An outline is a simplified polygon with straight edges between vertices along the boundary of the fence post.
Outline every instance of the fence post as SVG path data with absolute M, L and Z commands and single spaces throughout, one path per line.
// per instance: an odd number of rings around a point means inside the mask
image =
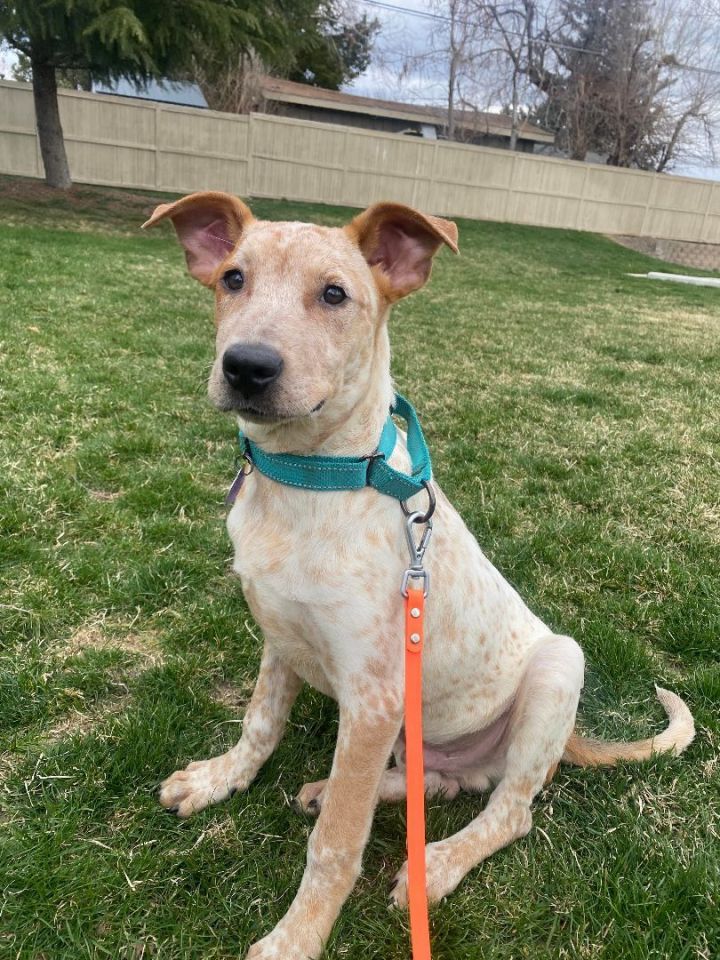
M 418 152 L 417 153 L 415 167 L 415 175 L 413 179 L 411 205 L 416 208 L 418 207 L 418 199 L 417 195 L 418 191 L 418 187 L 420 160 L 422 153 L 421 138 L 417 138 L 421 141 L 417 145 Z
M 700 233 L 700 239 L 704 242 L 709 242 L 706 235 L 707 233 L 707 227 L 709 220 L 709 212 L 713 197 L 713 194 L 716 190 L 716 184 L 708 184 L 708 196 L 707 203 L 704 210 L 702 223 Z
M 439 147 L 438 149 L 439 140 L 438 142 L 437 138 L 434 142 L 434 146 L 429 179 L 430 189 L 431 194 L 435 185 L 436 171 L 436 165 Z M 430 197 L 429 195 L 426 202 L 429 207 L 430 205 Z
M 254 175 L 254 161 L 253 134 L 254 126 L 257 121 L 255 112 L 248 113 L 248 129 L 247 152 L 247 195 L 252 198 L 255 194 Z
M 156 103 L 154 113 L 154 184 L 156 189 L 160 189 L 159 166 L 159 147 L 160 125 L 160 114 L 161 108 L 159 103 Z
M 505 202 L 503 214 L 503 222 L 509 222 L 509 208 L 511 200 L 514 199 L 514 187 L 515 181 L 516 163 L 518 152 L 512 150 L 511 165 L 508 187 L 505 193 Z
M 582 229 L 582 216 L 583 208 L 586 197 L 586 190 L 589 177 L 590 165 L 586 162 L 582 183 L 579 200 L 576 213 L 574 228 L 577 230 Z
M 35 109 L 33 104 L 33 114 L 34 142 L 35 172 L 35 176 L 39 178 L 43 178 L 44 170 L 41 153 L 37 125 L 37 119 Z
M 348 147 L 349 136 L 351 127 L 346 127 L 343 139 L 342 175 L 343 186 L 346 187 L 346 183 L 348 172 L 348 156 L 349 152 Z
M 654 171 L 653 177 L 644 212 L 643 219 L 640 231 L 639 236 L 647 236 L 647 227 L 650 210 L 655 201 L 656 189 L 658 177 L 658 173 Z
M 35 165 L 36 169 L 35 176 L 40 179 L 43 179 L 44 173 L 44 168 L 39 141 L 39 138 L 36 126 L 35 135 Z

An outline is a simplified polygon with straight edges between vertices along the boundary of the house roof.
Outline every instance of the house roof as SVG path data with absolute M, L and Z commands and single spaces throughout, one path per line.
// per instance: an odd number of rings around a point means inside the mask
M 446 122 L 446 111 L 436 107 L 370 98 L 267 76 L 260 80 L 261 95 L 267 100 L 299 104 L 324 109 L 330 109 L 379 117 L 386 117 L 429 124 L 442 127 Z M 455 116 L 457 124 L 468 131 L 509 137 L 511 132 L 511 120 L 506 115 L 472 110 L 457 110 Z M 554 136 L 551 132 L 523 121 L 519 128 L 519 137 L 542 143 L 554 143 Z
M 105 83 L 99 83 L 93 82 L 92 89 L 94 93 L 109 94 L 168 103 L 176 105 L 200 107 L 207 108 L 208 104 L 199 86 L 195 83 L 166 80 L 150 80 L 144 84 L 137 84 L 122 78 Z

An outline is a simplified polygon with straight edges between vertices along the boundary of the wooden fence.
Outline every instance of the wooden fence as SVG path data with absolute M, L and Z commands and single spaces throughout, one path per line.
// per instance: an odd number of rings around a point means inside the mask
M 60 108 L 72 176 L 78 182 L 180 193 L 203 189 L 225 190 L 243 196 L 279 197 L 360 207 L 384 198 L 402 202 L 436 214 L 601 232 L 720 244 L 720 183 L 541 157 L 531 155 L 259 114 L 241 116 L 118 97 L 61 91 Z M 0 81 L 0 172 L 42 178 L 43 174 L 35 127 L 32 90 L 28 84 Z

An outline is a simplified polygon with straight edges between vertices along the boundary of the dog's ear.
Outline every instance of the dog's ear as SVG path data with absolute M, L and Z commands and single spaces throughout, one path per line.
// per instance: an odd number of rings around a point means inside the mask
M 388 202 L 381 202 L 371 206 L 354 218 L 345 230 L 359 246 L 369 265 L 378 268 L 376 278 L 383 293 L 392 302 L 421 287 L 429 277 L 434 256 L 444 243 L 457 254 L 458 229 L 453 222 L 437 217 L 425 215 L 407 206 Z
M 176 202 L 158 206 L 150 218 L 142 225 L 143 229 L 153 226 L 169 217 L 172 221 L 179 240 L 184 249 L 188 268 L 191 275 L 207 286 L 212 286 L 217 268 L 233 251 L 242 233 L 254 218 L 248 207 L 238 198 L 224 192 L 199 192 L 184 197 Z

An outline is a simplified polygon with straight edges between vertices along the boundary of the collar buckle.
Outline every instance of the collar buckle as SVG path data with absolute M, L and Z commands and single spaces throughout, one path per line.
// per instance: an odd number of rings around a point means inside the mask
M 372 486 L 370 479 L 372 470 L 375 462 L 379 460 L 386 460 L 386 454 L 376 449 L 373 453 L 372 453 L 360 459 L 367 462 L 366 475 L 366 486 Z

